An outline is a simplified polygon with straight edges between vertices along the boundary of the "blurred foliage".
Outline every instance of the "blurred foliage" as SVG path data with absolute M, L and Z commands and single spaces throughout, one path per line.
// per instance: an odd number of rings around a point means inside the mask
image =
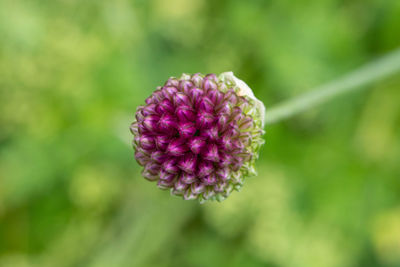
M 242 192 L 234 194 L 224 202 L 200 204 L 171 197 L 140 177 L 140 168 L 134 161 L 128 128 L 136 108 L 153 90 L 170 76 L 196 72 L 215 73 L 231 70 L 250 85 L 267 107 L 336 77 L 400 45 L 400 2 L 396 0 L 298 0 L 249 0 L 192 0 L 118 0 L 114 1 L 40 0 L 1 0 L 0 8 L 0 266 L 11 267 L 52 266 L 250 266 L 293 267 L 400 266 L 400 75 L 371 86 L 371 91 L 356 92 L 267 129 L 266 140 L 258 165 L 259 176 L 248 180 Z

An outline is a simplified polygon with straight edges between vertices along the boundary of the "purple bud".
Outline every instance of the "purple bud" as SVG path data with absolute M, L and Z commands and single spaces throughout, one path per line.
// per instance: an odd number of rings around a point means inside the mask
M 196 194 L 200 194 L 200 193 L 204 192 L 205 188 L 205 185 L 201 183 L 192 183 L 191 186 L 191 191 Z
M 147 163 L 149 162 L 150 158 L 147 154 L 142 151 L 144 150 L 138 149 L 135 152 L 135 157 L 138 162 L 141 166 L 143 166 Z
M 144 107 L 142 106 L 138 107 L 137 110 L 136 115 L 135 113 L 136 122 L 141 123 L 139 124 L 140 126 L 143 121 L 145 117 L 142 112 L 142 111 Z
M 204 91 L 201 89 L 195 87 L 190 90 L 189 95 L 193 102 L 197 102 L 201 100 L 202 96 L 204 95 Z
M 157 105 L 156 110 L 158 114 L 170 113 L 174 113 L 174 109 L 175 109 L 173 104 L 170 100 L 166 99 L 164 99 Z
M 187 184 L 190 184 L 196 181 L 197 181 L 197 179 L 195 175 L 194 174 L 190 174 L 185 172 L 183 172 L 180 179 L 181 179 L 181 181 Z
M 216 106 L 216 112 L 217 112 L 222 115 L 222 114 L 230 116 L 232 112 L 232 104 L 227 101 L 224 101 L 222 102 Z
M 213 123 L 215 118 L 211 113 L 203 112 L 198 114 L 196 122 L 198 126 L 198 127 L 203 128 L 209 128 Z
M 215 81 L 211 79 L 205 78 L 203 81 L 203 87 L 206 91 L 211 90 L 215 90 L 217 89 L 217 85 Z
M 155 115 L 150 115 L 146 117 L 145 117 L 143 121 L 143 124 L 146 129 L 151 132 L 154 132 L 158 130 L 157 128 L 157 124 L 160 118 L 159 116 Z
M 238 97 L 234 90 L 232 89 L 231 89 L 226 93 L 225 94 L 224 100 L 225 100 L 232 105 L 236 105 L 238 101 Z
M 189 98 L 186 94 L 179 92 L 175 94 L 173 100 L 174 98 L 174 102 L 175 106 L 183 105 L 187 105 L 191 103 L 190 102 Z
M 230 135 L 228 134 L 226 134 L 222 136 L 222 137 L 219 141 L 221 148 L 226 151 L 232 151 L 235 147 L 233 143 L 233 141 Z
M 154 162 L 150 162 L 145 165 L 145 169 L 143 169 L 153 175 L 158 175 L 159 171 L 160 173 L 161 166 L 158 164 Z
M 154 181 L 158 179 L 158 175 L 155 175 L 148 172 L 148 170 L 144 169 L 142 172 L 142 176 L 148 180 L 150 181 Z
M 243 159 L 238 157 L 234 157 L 233 160 L 233 165 L 232 163 L 231 168 L 234 172 L 239 171 L 240 168 L 243 164 Z
M 219 168 L 216 172 L 216 174 L 219 179 L 219 180 L 224 181 L 228 180 L 229 176 L 229 168 L 227 167 L 222 167 L 224 168 Z
M 202 87 L 203 78 L 201 77 L 200 73 L 195 73 L 197 74 L 193 74 L 191 78 L 192 81 L 196 87 Z
M 189 174 L 191 174 L 195 173 L 196 169 L 196 165 L 197 161 L 196 157 L 190 154 L 188 154 L 181 158 L 178 164 L 179 168 L 185 172 Z
M 218 80 L 217 75 L 213 73 L 211 73 L 206 75 L 205 74 L 205 79 L 211 80 L 215 82 L 219 81 Z
M 192 200 L 197 198 L 197 195 L 191 192 L 191 190 L 186 190 L 183 196 L 184 199 L 187 200 Z
M 160 131 L 166 132 L 170 132 L 174 130 L 177 126 L 177 124 L 175 116 L 173 116 L 167 113 L 162 115 L 158 123 L 158 127 Z
M 191 88 L 194 86 L 192 82 L 190 81 L 185 80 L 181 80 L 179 83 L 179 88 L 186 94 L 188 94 L 189 93 Z
M 176 114 L 180 122 L 181 121 L 192 121 L 192 122 L 196 119 L 196 115 L 191 107 L 190 107 L 186 105 L 179 105 L 176 110 Z
M 221 153 L 220 158 L 220 160 L 219 165 L 223 167 L 225 167 L 230 166 L 233 162 L 233 156 L 230 155 L 225 153 Z
M 229 136 L 227 137 L 233 138 L 239 136 L 240 132 L 238 126 L 232 123 L 230 123 L 225 129 L 222 133 L 222 136 Z
M 188 145 L 191 151 L 195 154 L 200 154 L 201 151 L 206 144 L 205 138 L 203 137 L 195 137 L 188 141 Z
M 216 105 L 220 103 L 221 103 L 221 102 L 223 98 L 223 93 L 218 90 L 214 89 L 210 90 L 207 93 L 208 98 Z
M 210 174 L 206 176 L 201 179 L 204 184 L 209 185 L 213 185 L 217 182 L 217 178 L 215 174 L 213 173 Z
M 225 115 L 220 115 L 218 118 L 217 124 L 219 132 L 223 132 L 226 128 L 228 124 L 230 118 L 229 115 L 227 115 L 223 114 Z
M 151 150 L 155 148 L 156 147 L 154 138 L 150 136 L 146 135 L 142 135 L 139 139 L 139 146 L 146 150 Z
M 208 129 L 203 129 L 200 134 L 200 136 L 202 136 L 211 141 L 217 141 L 219 138 L 219 131 L 217 126 L 215 125 Z
M 170 77 L 164 85 L 166 87 L 170 86 L 173 87 L 177 87 L 179 84 L 179 80 L 177 78 L 173 78 L 173 76 L 171 79 Z
M 146 106 L 141 109 L 141 114 L 145 117 L 152 115 L 153 115 L 157 114 L 156 109 L 157 105 L 153 103 L 151 104 L 150 104 Z
M 160 163 L 164 162 L 168 156 L 164 153 L 163 152 L 158 150 L 159 151 L 155 151 L 151 153 L 151 160 L 156 161 L 154 162 Z
M 212 162 L 205 160 L 204 160 L 199 163 L 198 168 L 197 176 L 200 177 L 204 177 L 210 174 L 214 170 L 214 166 L 213 166 Z
M 244 118 L 244 114 L 243 116 L 242 111 L 239 107 L 234 107 L 232 110 L 231 120 L 235 122 L 237 122 L 242 119 Z
M 178 173 L 179 169 L 174 158 L 169 158 L 171 159 L 166 160 L 162 165 L 163 170 L 169 173 L 175 174 Z
M 219 162 L 219 156 L 218 149 L 217 145 L 213 144 L 209 144 L 208 146 L 204 148 L 204 152 L 202 154 L 203 158 L 204 158 L 210 161 L 215 162 Z
M 163 189 L 163 190 L 168 189 L 172 186 L 173 186 L 174 183 L 172 182 L 168 182 L 164 180 L 158 180 L 157 184 L 158 188 Z
M 171 141 L 168 146 L 166 151 L 169 155 L 176 156 L 181 156 L 190 149 L 188 147 L 186 144 L 186 140 L 184 139 L 179 139 L 179 138 Z
M 136 121 L 132 123 L 130 127 L 130 130 L 133 135 L 137 136 L 139 132 L 138 131 L 138 125 L 137 121 Z
M 184 122 L 186 123 L 181 123 L 178 127 L 178 132 L 179 130 L 180 137 L 184 138 L 188 138 L 192 137 L 196 133 L 197 129 L 194 123 L 188 122 Z
M 199 113 L 207 112 L 208 113 L 213 113 L 214 111 L 214 105 L 210 99 L 206 97 L 205 97 L 200 100 L 198 105 Z
M 163 169 L 161 169 L 159 178 L 162 180 L 169 182 L 173 182 L 175 180 L 176 176 L 176 174 L 174 173 L 170 173 Z
M 163 87 L 162 92 L 165 98 L 169 100 L 172 100 L 174 96 L 178 91 L 176 87 L 168 86 L 167 87 Z
M 162 151 L 166 150 L 171 140 L 171 138 L 165 135 L 157 135 L 155 138 L 155 142 L 158 149 Z
M 174 185 L 174 189 L 178 191 L 183 191 L 189 186 L 180 180 L 177 180 Z

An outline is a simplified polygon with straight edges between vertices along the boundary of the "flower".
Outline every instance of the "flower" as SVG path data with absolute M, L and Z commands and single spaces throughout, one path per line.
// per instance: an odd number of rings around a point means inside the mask
M 137 162 L 144 167 L 142 174 L 146 179 L 157 182 L 157 186 L 162 189 L 170 189 L 173 195 L 181 196 L 185 199 L 197 199 L 201 202 L 208 200 L 216 200 L 220 201 L 228 197 L 233 190 L 239 190 L 248 176 L 257 175 L 254 166 L 260 148 L 263 143 L 263 124 L 265 111 L 262 102 L 256 99 L 250 88 L 242 81 L 236 78 L 231 71 L 218 76 L 214 74 L 203 75 L 198 73 L 193 75 L 184 74 L 179 78 L 170 78 L 149 97 L 145 100 L 146 105 L 138 107 L 135 120 L 131 125 L 130 129 L 134 136 L 133 145 Z

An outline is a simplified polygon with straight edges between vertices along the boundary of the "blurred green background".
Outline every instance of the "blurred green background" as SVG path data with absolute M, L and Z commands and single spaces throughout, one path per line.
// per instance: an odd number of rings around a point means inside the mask
M 250 85 L 267 108 L 333 79 L 400 46 L 400 0 L 267 0 L 221 0 L 151 0 L 87 0 L 0 0 L 0 267 L 47 267 L 204 266 L 334 267 L 400 266 L 400 74 L 375 84 L 369 90 L 354 92 L 284 122 L 268 127 L 258 166 L 259 176 L 248 179 L 241 193 L 234 193 L 222 203 L 199 203 L 175 198 L 140 177 L 141 168 L 134 160 L 129 126 L 137 106 L 170 76 L 178 76 L 183 72 L 219 73 L 231 70 Z

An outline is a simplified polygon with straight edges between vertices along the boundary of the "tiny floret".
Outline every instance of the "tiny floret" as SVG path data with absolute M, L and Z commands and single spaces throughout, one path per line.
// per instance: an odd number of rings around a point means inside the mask
M 202 203 L 207 200 L 224 200 L 234 190 L 239 190 L 247 177 L 257 175 L 254 166 L 261 146 L 264 142 L 262 138 L 265 109 L 261 101 L 257 100 L 252 91 L 245 83 L 234 76 L 232 72 L 226 72 L 218 76 L 214 74 L 203 75 L 198 73 L 193 75 L 184 74 L 179 78 L 170 78 L 149 97 L 145 101 L 145 105 L 138 107 L 135 120 L 131 125 L 130 130 L 134 136 L 133 145 L 137 162 L 143 167 L 142 176 L 150 181 L 155 181 L 160 189 L 169 189 L 173 195 L 182 196 L 185 200 L 196 199 Z

